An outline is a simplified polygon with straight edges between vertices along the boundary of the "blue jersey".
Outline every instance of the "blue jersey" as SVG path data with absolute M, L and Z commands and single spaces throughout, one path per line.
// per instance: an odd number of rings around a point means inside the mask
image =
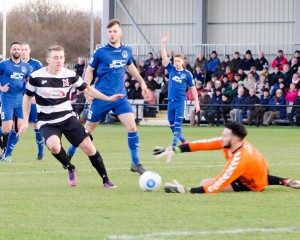
M 194 82 L 192 74 L 187 70 L 185 69 L 181 71 L 176 70 L 174 66 L 169 63 L 166 67 L 169 73 L 168 97 L 169 100 L 171 100 L 186 101 L 186 92 L 188 88 L 188 86 L 194 86 Z
M 11 96 L 13 97 L 19 94 L 23 95 L 23 94 L 25 87 L 25 83 L 26 85 L 25 79 L 30 76 L 30 67 L 27 63 L 20 61 L 19 63 L 15 63 L 10 59 L 8 59 L 1 62 L 0 63 L 1 87 L 9 83 L 9 90 L 6 92 L 2 93 L 2 98 L 6 97 L 7 96 Z
M 27 62 L 30 66 L 30 73 L 31 73 L 42 68 L 43 66 L 41 62 L 33 58 L 29 58 L 31 59 Z
M 97 73 L 98 79 L 96 83 L 95 88 L 100 91 L 104 94 L 110 96 L 114 94 L 127 94 L 126 89 L 125 91 L 124 76 L 126 69 L 127 65 L 132 64 L 132 49 L 128 46 L 123 44 L 122 43 L 120 47 L 116 48 L 108 44 L 104 44 L 99 48 L 95 51 L 89 64 L 93 68 L 97 69 Z

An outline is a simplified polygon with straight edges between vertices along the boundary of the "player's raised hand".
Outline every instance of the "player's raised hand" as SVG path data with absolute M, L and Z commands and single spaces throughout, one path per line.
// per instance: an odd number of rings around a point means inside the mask
M 5 84 L 4 86 L 2 86 L 0 90 L 3 92 L 7 92 L 9 89 L 9 85 L 8 87 L 9 83 Z
M 167 156 L 167 158 L 166 163 L 170 163 L 173 159 L 173 157 L 175 153 L 174 148 L 173 150 L 173 146 L 170 146 L 164 149 L 162 147 L 161 151 L 162 149 L 161 153 L 158 153 L 158 150 L 157 153 L 154 153 L 154 155 L 158 155 L 156 157 L 156 159 L 159 159 L 165 156 Z M 153 150 L 155 151 L 155 149 Z
M 23 121 L 23 122 L 19 129 L 18 128 L 17 137 L 21 137 L 19 136 L 24 133 L 28 128 L 28 122 Z
M 124 96 L 124 94 L 115 94 L 111 96 L 110 97 L 110 101 L 114 101 L 120 98 L 123 98 Z
M 161 40 L 163 44 L 166 44 L 168 40 L 169 36 L 168 32 L 165 32 Z

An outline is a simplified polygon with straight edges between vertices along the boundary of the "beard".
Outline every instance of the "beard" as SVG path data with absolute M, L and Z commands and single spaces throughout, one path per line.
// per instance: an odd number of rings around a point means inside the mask
M 16 54 L 12 54 L 12 57 L 17 60 L 18 59 L 20 58 L 20 54 L 18 53 L 14 53 Z
M 231 148 L 232 145 L 231 142 L 227 142 L 229 143 L 223 145 L 223 147 L 228 149 Z

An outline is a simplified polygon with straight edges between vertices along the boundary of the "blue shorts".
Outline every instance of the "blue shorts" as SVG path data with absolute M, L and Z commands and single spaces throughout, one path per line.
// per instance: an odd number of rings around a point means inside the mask
M 3 98 L 2 96 L 2 101 L 1 120 L 3 121 L 7 121 L 12 120 L 15 118 L 23 119 L 22 104 L 22 97 L 21 99 L 18 97 L 14 99 L 10 98 Z
M 36 123 L 37 123 L 37 109 L 36 104 L 32 104 L 31 107 L 29 118 L 29 122 Z
M 181 101 L 169 100 L 168 103 L 168 120 L 171 125 L 175 123 L 173 122 L 182 123 L 184 118 L 184 113 L 186 106 L 186 101 Z
M 104 101 L 102 100 L 94 99 L 92 104 L 88 112 L 87 116 L 87 120 L 91 122 L 99 122 L 106 114 L 112 110 L 116 115 L 118 115 L 128 113 L 133 113 L 132 107 L 128 101 L 127 97 L 125 97 L 112 102 Z

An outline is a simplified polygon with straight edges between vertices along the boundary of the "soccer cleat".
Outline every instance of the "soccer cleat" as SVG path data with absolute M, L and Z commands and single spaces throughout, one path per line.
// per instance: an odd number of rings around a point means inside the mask
M 165 150 L 165 148 L 161 147 L 155 147 L 153 150 L 153 155 L 158 155 L 164 152 Z
M 77 181 L 76 170 L 74 167 L 74 169 L 68 170 L 68 176 L 69 174 L 68 178 L 68 182 L 70 186 L 75 187 L 77 185 Z
M 109 181 L 107 181 L 103 183 L 105 189 L 106 188 L 110 188 L 114 189 L 118 187 L 117 186 L 113 184 L 113 183 L 108 180 Z
M 15 160 L 14 160 L 9 156 L 7 157 L 2 157 L 2 160 L 1 158 L 0 162 L 15 162 Z
M 142 165 L 143 164 L 136 164 L 138 165 L 132 164 L 131 165 L 131 169 L 129 169 L 133 172 L 136 172 L 140 174 L 141 176 L 145 171 L 145 170 Z
M 42 155 L 38 155 L 37 160 L 41 161 L 44 160 L 44 156 Z
M 300 189 L 300 180 L 287 179 L 285 186 L 297 189 Z
M 187 189 L 179 183 L 178 183 L 174 178 L 173 183 L 166 183 L 164 187 L 165 192 L 168 193 L 178 193 L 183 194 L 187 193 Z

